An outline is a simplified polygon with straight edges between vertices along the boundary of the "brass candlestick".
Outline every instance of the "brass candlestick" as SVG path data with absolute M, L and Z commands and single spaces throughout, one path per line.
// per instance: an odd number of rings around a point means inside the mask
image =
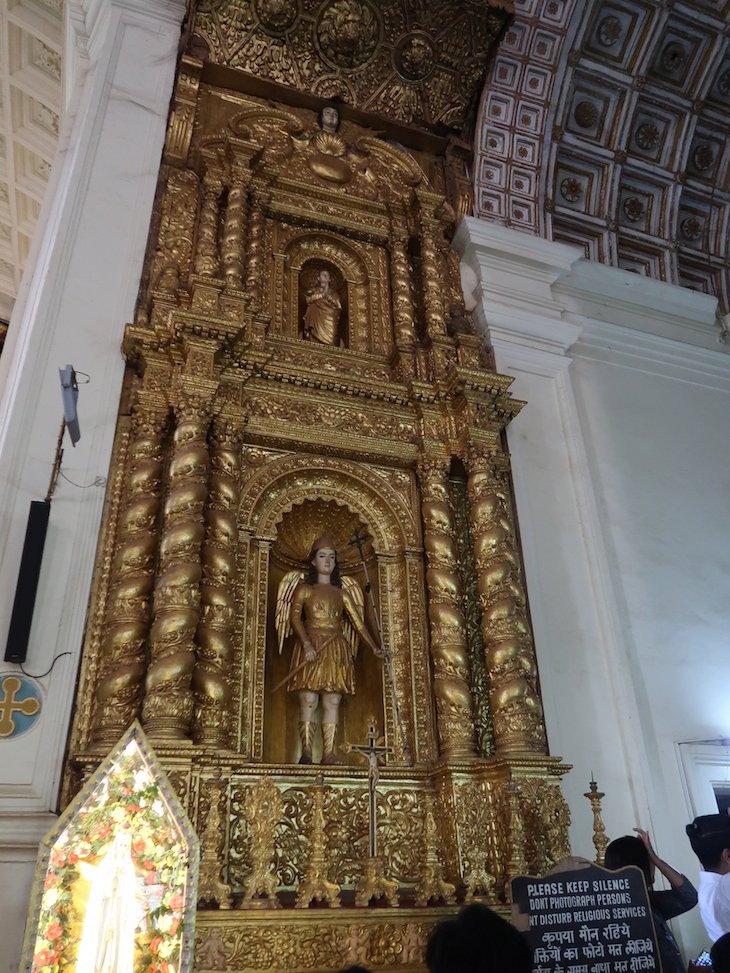
M 438 852 L 441 843 L 434 815 L 434 797 L 428 796 L 426 800 L 426 808 L 422 860 L 419 878 L 415 891 L 415 904 L 420 907 L 428 905 L 429 901 L 437 901 L 442 900 L 446 905 L 451 904 L 455 901 L 456 893 L 455 886 L 444 879 L 444 872 Z
M 252 868 L 244 883 L 244 897 L 238 908 L 243 909 L 268 908 L 279 908 L 280 904 L 276 895 L 279 885 L 274 863 L 274 853 L 276 842 L 276 829 L 279 822 L 283 817 L 283 799 L 276 785 L 269 778 L 262 778 L 249 792 L 244 808 L 244 814 L 249 828 Z
M 327 878 L 329 867 L 326 851 L 326 823 L 324 809 L 326 787 L 320 775 L 312 789 L 313 800 L 309 858 L 301 876 L 295 902 L 295 908 L 308 908 L 310 904 L 316 901 L 322 904 L 328 904 L 330 908 L 339 908 L 341 904 L 339 898 L 340 886 Z
M 583 794 L 590 802 L 593 813 L 593 841 L 596 851 L 595 863 L 600 866 L 603 866 L 605 858 L 605 850 L 609 842 L 605 832 L 605 827 L 602 820 L 601 813 L 601 802 L 606 793 L 599 792 L 597 783 L 594 779 L 592 773 L 589 785 L 589 791 Z
M 210 806 L 206 823 L 201 839 L 201 854 L 198 889 L 198 902 L 202 905 L 217 905 L 220 910 L 231 909 L 231 887 L 221 881 L 222 867 L 220 857 L 220 850 L 223 843 L 223 834 L 220 805 L 225 782 L 221 778 L 221 772 L 218 767 L 207 781 L 207 785 L 210 795 Z
M 527 874 L 528 867 L 525 855 L 525 827 L 520 802 L 520 789 L 514 781 L 510 781 L 506 787 L 509 809 L 510 857 L 508 863 L 508 879 L 505 890 L 507 901 L 512 902 L 511 884 L 513 879 L 518 876 Z

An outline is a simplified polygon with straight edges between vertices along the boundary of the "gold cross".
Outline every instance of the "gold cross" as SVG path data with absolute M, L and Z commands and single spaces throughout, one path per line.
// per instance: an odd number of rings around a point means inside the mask
M 16 711 L 27 716 L 35 715 L 40 710 L 40 703 L 38 699 L 30 697 L 20 701 L 16 700 L 16 695 L 22 684 L 16 676 L 7 676 L 2 682 L 2 687 L 4 694 L 0 699 L 0 737 L 10 736 L 17 729 L 13 716 Z

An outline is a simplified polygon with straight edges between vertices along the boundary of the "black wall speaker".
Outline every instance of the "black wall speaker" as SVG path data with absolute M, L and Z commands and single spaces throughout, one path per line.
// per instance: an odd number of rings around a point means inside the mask
M 25 662 L 30 633 L 50 511 L 50 501 L 31 501 L 24 544 L 4 660 L 5 662 L 20 663 Z

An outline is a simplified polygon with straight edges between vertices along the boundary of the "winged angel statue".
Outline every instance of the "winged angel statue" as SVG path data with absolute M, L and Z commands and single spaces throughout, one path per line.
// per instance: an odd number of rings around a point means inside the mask
M 367 630 L 364 619 L 364 598 L 362 589 L 354 579 L 340 576 L 334 543 L 330 537 L 322 536 L 314 542 L 308 558 L 309 572 L 295 570 L 287 573 L 279 584 L 275 618 L 281 654 L 285 640 L 293 632 L 296 638 L 287 684 L 288 691 L 299 693 L 300 717 L 299 729 L 302 746 L 301 764 L 312 764 L 312 747 L 315 725 L 314 715 L 321 696 L 322 716 L 323 765 L 337 763 L 334 744 L 342 695 L 355 693 L 354 664 L 360 639 L 380 658 L 384 653 Z

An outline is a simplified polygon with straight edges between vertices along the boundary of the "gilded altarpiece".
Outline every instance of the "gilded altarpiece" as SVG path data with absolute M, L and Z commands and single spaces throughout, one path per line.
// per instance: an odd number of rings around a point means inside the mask
M 503 430 L 520 409 L 465 312 L 451 239 L 467 180 L 454 161 L 454 141 L 427 133 L 408 143 L 405 126 L 426 116 L 424 77 L 398 82 L 412 87 L 410 115 L 393 111 L 401 137 L 382 132 L 366 81 L 341 68 L 356 110 L 321 100 L 334 90 L 259 88 L 220 44 L 239 23 L 294 44 L 303 12 L 285 27 L 294 3 L 203 4 L 179 71 L 140 301 L 123 343 L 128 365 L 65 784 L 66 800 L 138 717 L 201 837 L 196 970 L 335 970 L 351 962 L 395 971 L 420 970 L 427 931 L 458 901 L 477 895 L 500 908 L 514 873 L 540 874 L 568 852 L 568 812 L 558 784 L 566 767 L 547 751 Z M 324 533 L 333 541 L 341 574 L 365 594 L 363 624 L 387 652 L 385 660 L 362 645 L 354 663 L 355 692 L 340 703 L 332 761 L 323 761 L 324 727 L 306 764 L 295 695 L 286 691 L 293 641 L 279 638 L 276 601 L 283 579 L 306 564 L 313 540 Z M 376 796 L 378 853 L 388 879 L 397 884 L 400 905 L 354 906 L 368 863 L 368 769 L 348 745 L 364 743 L 372 720 L 389 751 L 380 770 Z M 307 911 L 302 896 L 315 880 L 335 889 L 328 907 Z M 333 0 L 330 19 L 364 4 Z M 507 19 L 490 6 L 493 35 Z M 372 25 L 366 16 L 361 56 L 366 57 Z M 412 42 L 401 40 L 387 48 L 400 58 Z M 320 57 L 345 57 L 334 41 Z

